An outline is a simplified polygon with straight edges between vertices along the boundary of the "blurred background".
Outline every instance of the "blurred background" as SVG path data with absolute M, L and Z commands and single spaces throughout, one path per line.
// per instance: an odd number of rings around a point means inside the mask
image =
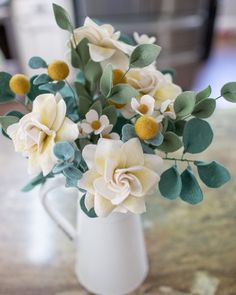
M 163 49 L 157 63 L 159 69 L 173 67 L 178 71 L 174 81 L 187 90 L 201 90 L 210 84 L 213 90 L 212 97 L 219 96 L 221 86 L 227 82 L 236 80 L 236 1 L 229 0 L 74 0 L 0 0 L 0 71 L 6 70 L 11 73 L 23 72 L 30 75 L 34 73 L 27 66 L 29 58 L 35 55 L 39 55 L 49 62 L 55 59 L 66 59 L 66 43 L 68 39 L 68 34 L 58 28 L 53 17 L 51 2 L 55 2 L 65 7 L 73 18 L 76 25 L 81 25 L 87 15 L 104 23 L 111 23 L 117 29 L 131 36 L 134 31 L 157 37 L 157 42 Z M 143 287 L 134 294 L 146 295 L 169 294 L 189 295 L 193 284 L 197 285 L 198 295 L 236 295 L 236 185 L 234 179 L 230 184 L 214 192 L 204 187 L 205 201 L 194 208 L 179 201 L 171 202 L 160 197 L 151 199 L 149 212 L 144 217 L 144 221 L 148 251 L 151 263 L 151 273 Z M 88 294 L 77 290 L 77 282 L 73 273 L 74 247 L 55 226 L 43 210 L 37 197 L 37 190 L 27 195 L 19 192 L 21 187 L 27 182 L 26 160 L 14 152 L 11 142 L 1 136 L 0 141 L 0 262 L 0 295 L 67 295 Z M 211 123 L 215 129 L 215 145 L 204 154 L 205 159 L 216 158 L 231 170 L 233 179 L 236 177 L 235 152 L 236 143 L 235 132 L 235 106 L 220 99 L 216 113 Z M 75 217 L 75 199 L 73 195 L 69 200 L 60 199 L 60 206 L 73 221 Z M 0 115 L 6 112 L 12 106 L 0 105 Z

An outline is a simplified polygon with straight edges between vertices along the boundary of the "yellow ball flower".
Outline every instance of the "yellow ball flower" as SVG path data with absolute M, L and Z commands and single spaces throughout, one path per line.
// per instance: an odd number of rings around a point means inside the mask
M 115 85 L 121 83 L 126 83 L 128 82 L 127 77 L 124 77 L 123 76 L 124 74 L 125 73 L 121 70 L 119 69 L 115 69 L 112 71 L 113 77 L 113 85 Z M 122 76 L 123 78 L 122 80 Z
M 57 60 L 48 65 L 48 74 L 52 80 L 58 81 L 63 80 L 67 78 L 69 74 L 69 68 L 67 64 L 63 61 L 59 60 Z
M 159 124 L 153 117 L 149 116 L 142 116 L 136 121 L 135 126 L 135 131 L 139 138 L 143 140 L 148 140 L 154 138 L 157 134 L 160 128 L 160 126 Z
M 12 77 L 9 82 L 9 86 L 12 92 L 16 94 L 17 95 L 24 95 L 28 93 L 30 89 L 30 84 L 29 80 L 26 75 L 21 74 L 17 74 L 13 76 Z

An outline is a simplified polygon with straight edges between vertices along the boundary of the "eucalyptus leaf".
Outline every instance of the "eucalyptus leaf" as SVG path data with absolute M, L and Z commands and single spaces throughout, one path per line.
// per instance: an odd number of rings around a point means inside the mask
M 146 143 L 145 142 L 141 142 L 142 148 L 144 153 L 151 154 L 155 154 L 155 150 Z
M 145 142 L 152 145 L 157 147 L 161 145 L 163 143 L 164 137 L 162 134 L 162 133 L 159 132 L 155 137 L 149 140 L 146 140 Z
M 205 162 L 195 161 L 195 163 L 194 163 L 197 167 L 200 179 L 209 187 L 213 188 L 217 188 L 220 187 L 230 180 L 230 174 L 228 170 L 222 165 L 219 163 L 215 161 L 208 163 L 210 162 Z
M 138 92 L 132 87 L 126 84 L 116 84 L 112 89 L 110 94 L 109 99 L 110 100 L 118 104 L 126 104 L 130 102 L 132 98 L 137 96 L 138 94 Z
M 34 101 L 35 98 L 39 95 L 47 93 L 48 92 L 44 90 L 40 90 L 38 85 L 36 85 L 34 84 L 34 80 L 37 79 L 38 75 L 34 76 L 30 79 L 31 88 L 30 86 L 30 91 L 27 95 L 27 96 L 31 102 Z
M 182 136 L 183 134 L 183 132 L 186 122 L 185 120 L 179 120 L 175 122 L 175 132 L 178 136 Z
M 2 103 L 6 103 L 15 99 L 15 95 L 10 89 L 9 84 L 10 80 L 12 77 L 11 75 L 5 72 L 0 72 L 0 104 Z
M 79 53 L 73 45 L 71 45 L 71 65 L 75 68 L 80 68 L 81 70 L 82 66 L 83 61 L 82 63 L 82 61 Z
M 65 82 L 63 81 L 59 81 L 54 83 L 49 83 L 41 85 L 39 87 L 40 91 L 41 90 L 47 91 L 53 93 L 59 92 L 65 85 Z
M 79 150 L 75 150 L 74 161 L 74 162 L 78 167 L 79 165 L 80 164 L 82 159 L 82 155 L 80 151 Z
M 73 163 L 67 162 L 63 162 L 56 164 L 53 169 L 52 171 L 55 175 L 56 174 L 63 172 L 63 170 L 72 166 L 73 166 Z
M 17 123 L 19 120 L 19 118 L 15 116 L 0 116 L 0 124 L 2 128 L 5 131 L 3 132 L 7 132 L 7 128 L 11 125 Z
M 116 124 L 117 120 L 117 111 L 115 107 L 116 106 L 111 106 L 113 105 L 109 106 L 105 108 L 104 108 L 102 113 L 108 117 L 110 124 L 112 124 L 114 126 Z
M 131 124 L 127 124 L 123 126 L 122 131 L 122 141 L 126 142 L 127 141 L 132 138 L 134 138 L 138 136 L 136 135 L 134 126 Z
M 173 78 L 176 74 L 176 70 L 172 68 L 165 68 L 167 69 L 163 69 L 162 68 L 161 73 L 165 75 L 168 74 L 170 74 Z
M 208 85 L 205 89 L 197 93 L 196 98 L 196 103 L 198 103 L 203 100 L 207 99 L 211 94 L 211 92 L 212 90 L 210 85 Z
M 184 128 L 183 137 L 184 148 L 184 152 L 193 153 L 191 154 L 199 153 L 205 150 L 211 143 L 213 139 L 213 132 L 209 123 L 201 119 L 195 118 L 193 118 L 187 122 Z
M 173 166 L 162 173 L 160 178 L 159 187 L 160 192 L 164 197 L 169 199 L 172 200 L 177 198 L 180 194 L 182 187 L 182 182 L 181 177 L 178 170 L 176 166 Z
M 94 208 L 93 208 L 89 210 L 87 209 L 85 205 L 85 201 L 86 195 L 82 196 L 82 197 L 80 201 L 80 205 L 82 210 L 88 217 L 92 218 L 96 218 L 97 216 L 95 212 Z
M 75 85 L 75 89 L 78 96 L 82 96 L 81 95 L 88 98 L 89 99 L 90 97 L 88 92 L 84 84 L 80 83 L 81 82 L 76 81 L 74 85 Z
M 82 178 L 83 174 L 80 170 L 72 166 L 72 167 L 65 168 L 63 171 L 63 173 L 66 177 L 71 179 L 78 180 Z
M 174 109 L 176 114 L 178 118 L 182 118 L 192 113 L 193 110 L 195 105 L 195 96 L 194 92 L 188 91 L 184 91 L 186 92 L 181 93 L 176 99 L 174 103 Z
M 29 67 L 33 69 L 46 68 L 47 68 L 47 64 L 41 57 L 37 56 L 32 56 L 34 57 L 31 57 L 28 63 Z
M 178 136 L 174 133 L 169 131 L 165 133 L 164 136 L 163 143 L 157 148 L 167 153 L 176 151 L 182 147 L 182 142 Z
M 134 67 L 141 68 L 145 67 L 147 66 L 154 62 L 158 56 L 161 50 L 161 47 L 153 44 L 140 44 L 142 45 L 138 45 L 133 51 L 130 57 L 130 68 L 136 68 Z
M 216 103 L 215 99 L 211 99 L 205 99 L 196 104 L 196 105 L 192 113 L 193 116 L 200 118 L 207 118 L 211 116 L 214 112 L 216 107 Z
M 53 2 L 53 6 L 54 16 L 57 24 L 61 29 L 69 31 L 71 34 L 73 31 L 73 27 L 72 22 L 69 15 L 66 10 L 62 7 L 54 3 Z
M 223 96 L 227 101 L 235 103 L 236 101 L 236 82 L 230 82 L 226 84 L 221 88 L 221 96 Z
M 28 192 L 35 188 L 36 185 L 37 187 L 37 185 L 45 183 L 48 178 L 53 178 L 53 174 L 51 173 L 47 174 L 49 175 L 43 176 L 43 175 L 42 171 L 40 174 L 35 177 L 25 186 L 20 190 L 23 192 Z
M 88 44 L 89 42 L 87 38 L 83 38 L 85 39 L 82 39 L 76 47 L 76 50 L 80 56 L 81 60 L 81 61 L 84 67 L 89 61 L 90 59 L 89 47 Z
M 25 115 L 25 114 L 19 111 L 13 110 L 8 112 L 4 115 L 7 116 L 11 116 L 16 117 L 20 119 Z
M 104 68 L 103 73 L 101 77 L 100 84 L 101 93 L 106 97 L 109 96 L 112 86 L 112 66 L 113 65 L 109 64 Z
M 52 81 L 52 79 L 46 74 L 44 73 L 39 75 L 33 80 L 33 84 L 35 85 L 38 85 L 45 84 Z
M 65 186 L 67 188 L 71 187 L 75 187 L 78 188 L 78 180 L 76 178 L 72 178 L 66 177 L 66 181 Z
M 86 116 L 85 115 L 89 110 L 92 102 L 88 98 L 87 96 L 80 95 L 79 97 L 78 106 L 78 111 L 79 115 L 82 119 Z
M 58 142 L 54 147 L 53 151 L 55 156 L 59 159 L 63 161 L 65 161 L 73 159 L 75 155 L 75 152 L 73 146 L 68 142 Z
M 102 74 L 102 69 L 100 63 L 97 63 L 91 60 L 89 60 L 89 61 L 85 67 L 84 72 L 85 77 L 89 82 L 94 84 L 95 83 L 99 80 Z
M 102 106 L 100 101 L 96 101 L 91 105 L 90 110 L 92 109 L 96 111 L 100 117 L 102 114 Z
M 79 149 L 82 151 L 86 145 L 91 144 L 91 141 L 87 138 L 82 138 L 77 140 L 76 139 L 76 143 Z
M 181 174 L 182 188 L 180 194 L 180 198 L 184 201 L 193 205 L 197 204 L 203 200 L 203 194 L 201 189 L 196 178 L 193 173 L 190 167 L 189 167 Z

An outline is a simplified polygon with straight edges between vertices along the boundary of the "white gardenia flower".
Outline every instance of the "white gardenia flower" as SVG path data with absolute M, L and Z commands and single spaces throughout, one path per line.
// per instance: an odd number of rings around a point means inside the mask
M 131 102 L 131 106 L 134 111 L 139 114 L 143 116 L 144 115 L 148 115 L 152 116 L 154 111 L 155 101 L 153 97 L 149 95 L 143 95 L 140 100 L 135 99 L 137 98 L 132 98 Z
M 29 161 L 28 169 L 30 173 L 38 173 L 42 171 L 44 176 L 50 172 L 57 161 L 53 153 L 53 149 L 56 142 L 63 141 L 68 141 L 72 142 L 76 140 L 78 136 L 78 128 L 76 124 L 66 117 L 66 103 L 58 93 L 55 97 L 53 94 L 41 94 L 34 100 L 32 112 L 25 115 L 19 122 L 8 127 L 7 133 L 13 141 L 16 152 L 21 152 Z
M 89 50 L 91 59 L 96 62 L 101 62 L 104 67 L 108 63 L 112 64 L 114 68 L 121 68 L 125 70 L 128 68 L 129 59 L 128 57 L 131 53 L 133 51 L 134 47 L 127 44 L 119 40 L 120 32 L 115 32 L 113 26 L 109 24 L 98 25 L 87 16 L 83 26 L 74 30 L 75 41 L 77 46 L 82 39 L 87 38 L 89 42 Z
M 164 101 L 161 105 L 160 109 L 160 113 L 164 116 L 170 117 L 172 119 L 176 119 L 176 114 L 175 114 L 173 101 L 169 100 Z
M 141 34 L 141 35 L 136 32 L 134 32 L 133 35 L 134 39 L 138 45 L 141 44 L 152 44 L 156 42 L 156 37 L 152 36 L 153 37 L 150 37 L 146 34 Z
M 107 116 L 105 115 L 103 115 L 99 117 L 98 113 L 94 110 L 90 110 L 85 116 L 86 118 L 87 119 L 82 121 L 81 125 L 80 125 L 84 133 L 89 134 L 93 132 L 97 135 L 107 130 L 111 130 L 113 126 L 113 125 L 109 123 L 109 120 Z
M 87 191 L 85 200 L 85 204 L 88 210 L 94 207 L 95 211 L 98 216 L 106 216 L 112 212 L 120 212 L 125 213 L 129 211 L 138 214 L 145 212 L 145 197 L 155 191 L 160 178 L 159 176 L 162 160 L 158 155 L 144 154 L 140 142 L 136 137 L 124 143 L 119 140 L 100 139 L 97 145 L 87 145 L 83 151 L 83 157 L 87 163 L 89 170 L 83 176 L 79 182 L 79 186 Z
M 172 82 L 172 78 L 171 75 L 167 74 L 164 75 L 153 67 L 147 67 L 142 69 L 136 68 L 137 69 L 132 69 L 128 72 L 126 76 L 128 80 L 128 83 L 138 91 L 139 91 L 140 95 L 148 94 L 155 99 L 155 108 L 160 108 L 161 104 L 166 100 L 170 100 L 174 101 L 175 99 L 182 91 L 180 87 Z

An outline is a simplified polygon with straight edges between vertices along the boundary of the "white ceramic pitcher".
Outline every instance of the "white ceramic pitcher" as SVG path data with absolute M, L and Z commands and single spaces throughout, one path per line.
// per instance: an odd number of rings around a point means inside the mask
M 122 295 L 130 293 L 140 286 L 146 277 L 148 272 L 148 264 L 145 244 L 140 216 L 133 214 L 114 213 L 107 217 L 103 218 L 90 218 L 81 210 L 78 202 L 77 230 L 52 206 L 48 197 L 50 192 L 65 185 L 60 177 L 46 182 L 41 188 L 40 192 L 40 196 L 42 203 L 46 210 L 53 219 L 70 238 L 75 241 L 77 250 L 76 263 L 75 271 L 81 285 L 94 294 L 111 295 Z M 67 190 L 63 189 L 56 193 L 65 194 Z

